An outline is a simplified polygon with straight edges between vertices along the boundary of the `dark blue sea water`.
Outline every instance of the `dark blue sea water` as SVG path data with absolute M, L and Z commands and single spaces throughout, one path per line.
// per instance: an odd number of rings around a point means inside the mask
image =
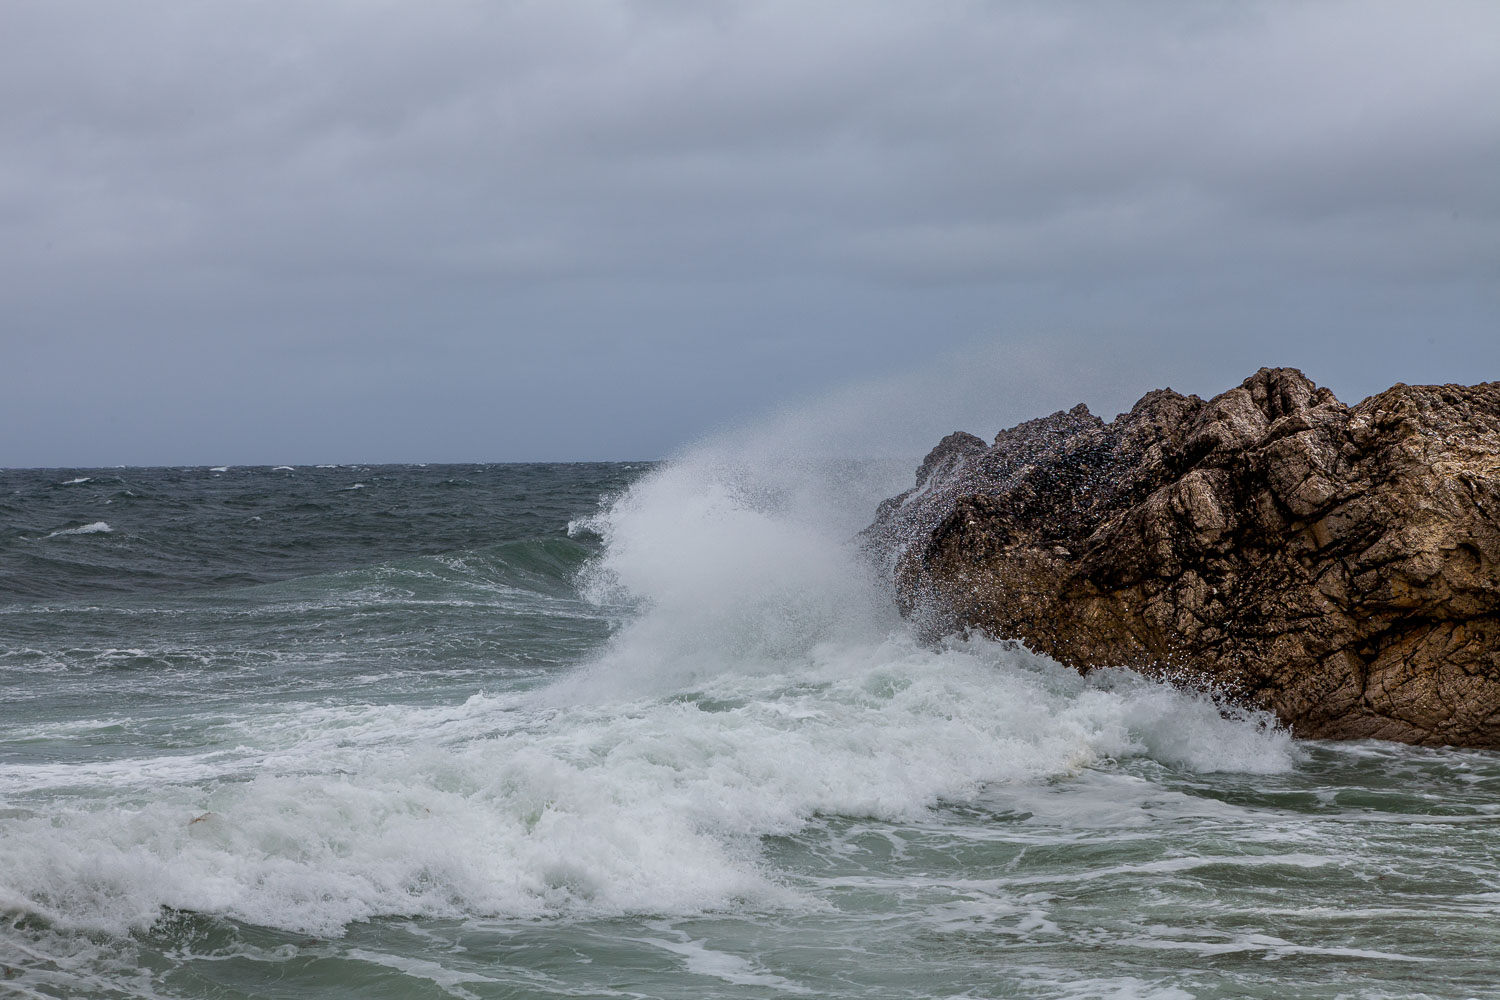
M 848 541 L 882 497 L 908 486 L 913 463 L 792 463 L 704 449 L 665 464 L 2 470 L 0 487 L 0 997 L 675 997 L 1459 998 L 1500 996 L 1500 754 L 1297 741 L 1253 713 L 1226 720 L 1209 702 L 1119 671 L 1080 676 L 1015 647 L 979 641 L 925 645 L 909 635 Z

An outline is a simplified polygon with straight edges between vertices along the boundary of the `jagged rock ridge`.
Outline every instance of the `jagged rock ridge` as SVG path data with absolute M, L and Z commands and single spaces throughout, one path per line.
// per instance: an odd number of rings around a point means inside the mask
M 1002 431 L 991 446 L 971 434 L 951 434 L 923 461 L 914 489 L 883 503 L 865 537 L 890 571 L 903 610 L 937 632 L 975 630 L 1024 643 L 1076 667 L 1129 666 L 1209 686 L 1244 703 L 1270 709 L 1298 735 L 1500 748 L 1500 384 L 1394 387 L 1349 408 L 1294 369 L 1265 369 L 1210 401 L 1158 389 L 1108 424 L 1081 406 Z

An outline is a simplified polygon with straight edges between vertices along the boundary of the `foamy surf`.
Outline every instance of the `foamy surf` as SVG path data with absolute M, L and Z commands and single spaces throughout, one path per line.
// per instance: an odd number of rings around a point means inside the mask
M 10 874 L 1 907 L 30 909 L 57 925 L 114 933 L 147 929 L 166 908 L 208 913 L 295 932 L 337 936 L 350 922 L 382 916 L 584 918 L 818 906 L 767 869 L 758 841 L 767 836 L 793 836 L 829 818 L 918 824 L 938 808 L 1002 802 L 1007 788 L 1070 778 L 1101 762 L 1144 756 L 1187 771 L 1285 772 L 1297 759 L 1290 738 L 1264 725 L 1223 720 L 1211 703 L 1147 682 L 1100 685 L 1010 646 L 977 642 L 935 651 L 896 637 L 872 645 L 822 645 L 793 671 L 719 672 L 685 687 L 627 700 L 579 700 L 587 679 L 527 697 L 474 698 L 454 709 L 349 708 L 330 713 L 307 706 L 251 719 L 223 734 L 224 748 L 211 754 L 114 762 L 99 772 L 74 770 L 71 782 L 118 792 L 72 801 L 64 791 L 44 813 L 6 819 L 0 866 Z

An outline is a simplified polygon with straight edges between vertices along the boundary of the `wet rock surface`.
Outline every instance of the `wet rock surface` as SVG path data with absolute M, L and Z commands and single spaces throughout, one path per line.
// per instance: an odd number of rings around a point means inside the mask
M 913 489 L 882 504 L 865 538 L 892 577 L 903 610 L 935 634 L 972 630 L 1024 643 L 1077 668 L 1128 666 L 1220 691 L 1239 703 L 1271 710 L 1300 737 L 1379 738 L 1418 744 L 1500 748 L 1500 384 L 1394 387 L 1350 407 L 1293 369 L 1265 369 L 1211 401 L 1158 389 L 1108 424 L 1081 406 L 1002 431 L 990 446 L 971 434 L 950 434 L 923 462 Z

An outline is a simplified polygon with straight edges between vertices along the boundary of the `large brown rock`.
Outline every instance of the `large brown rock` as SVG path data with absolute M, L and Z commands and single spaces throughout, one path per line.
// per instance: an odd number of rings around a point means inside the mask
M 1128 666 L 1210 688 L 1244 704 L 1270 709 L 1300 737 L 1376 738 L 1423 744 L 1500 748 L 1500 384 L 1394 387 L 1349 408 L 1294 369 L 1265 369 L 1210 401 L 1159 389 L 1107 425 L 1081 405 L 1001 432 L 991 446 L 969 434 L 951 434 L 924 460 L 915 489 L 883 503 L 866 537 L 892 576 L 902 608 L 935 634 L 968 629 L 1015 640 L 1079 668 Z

